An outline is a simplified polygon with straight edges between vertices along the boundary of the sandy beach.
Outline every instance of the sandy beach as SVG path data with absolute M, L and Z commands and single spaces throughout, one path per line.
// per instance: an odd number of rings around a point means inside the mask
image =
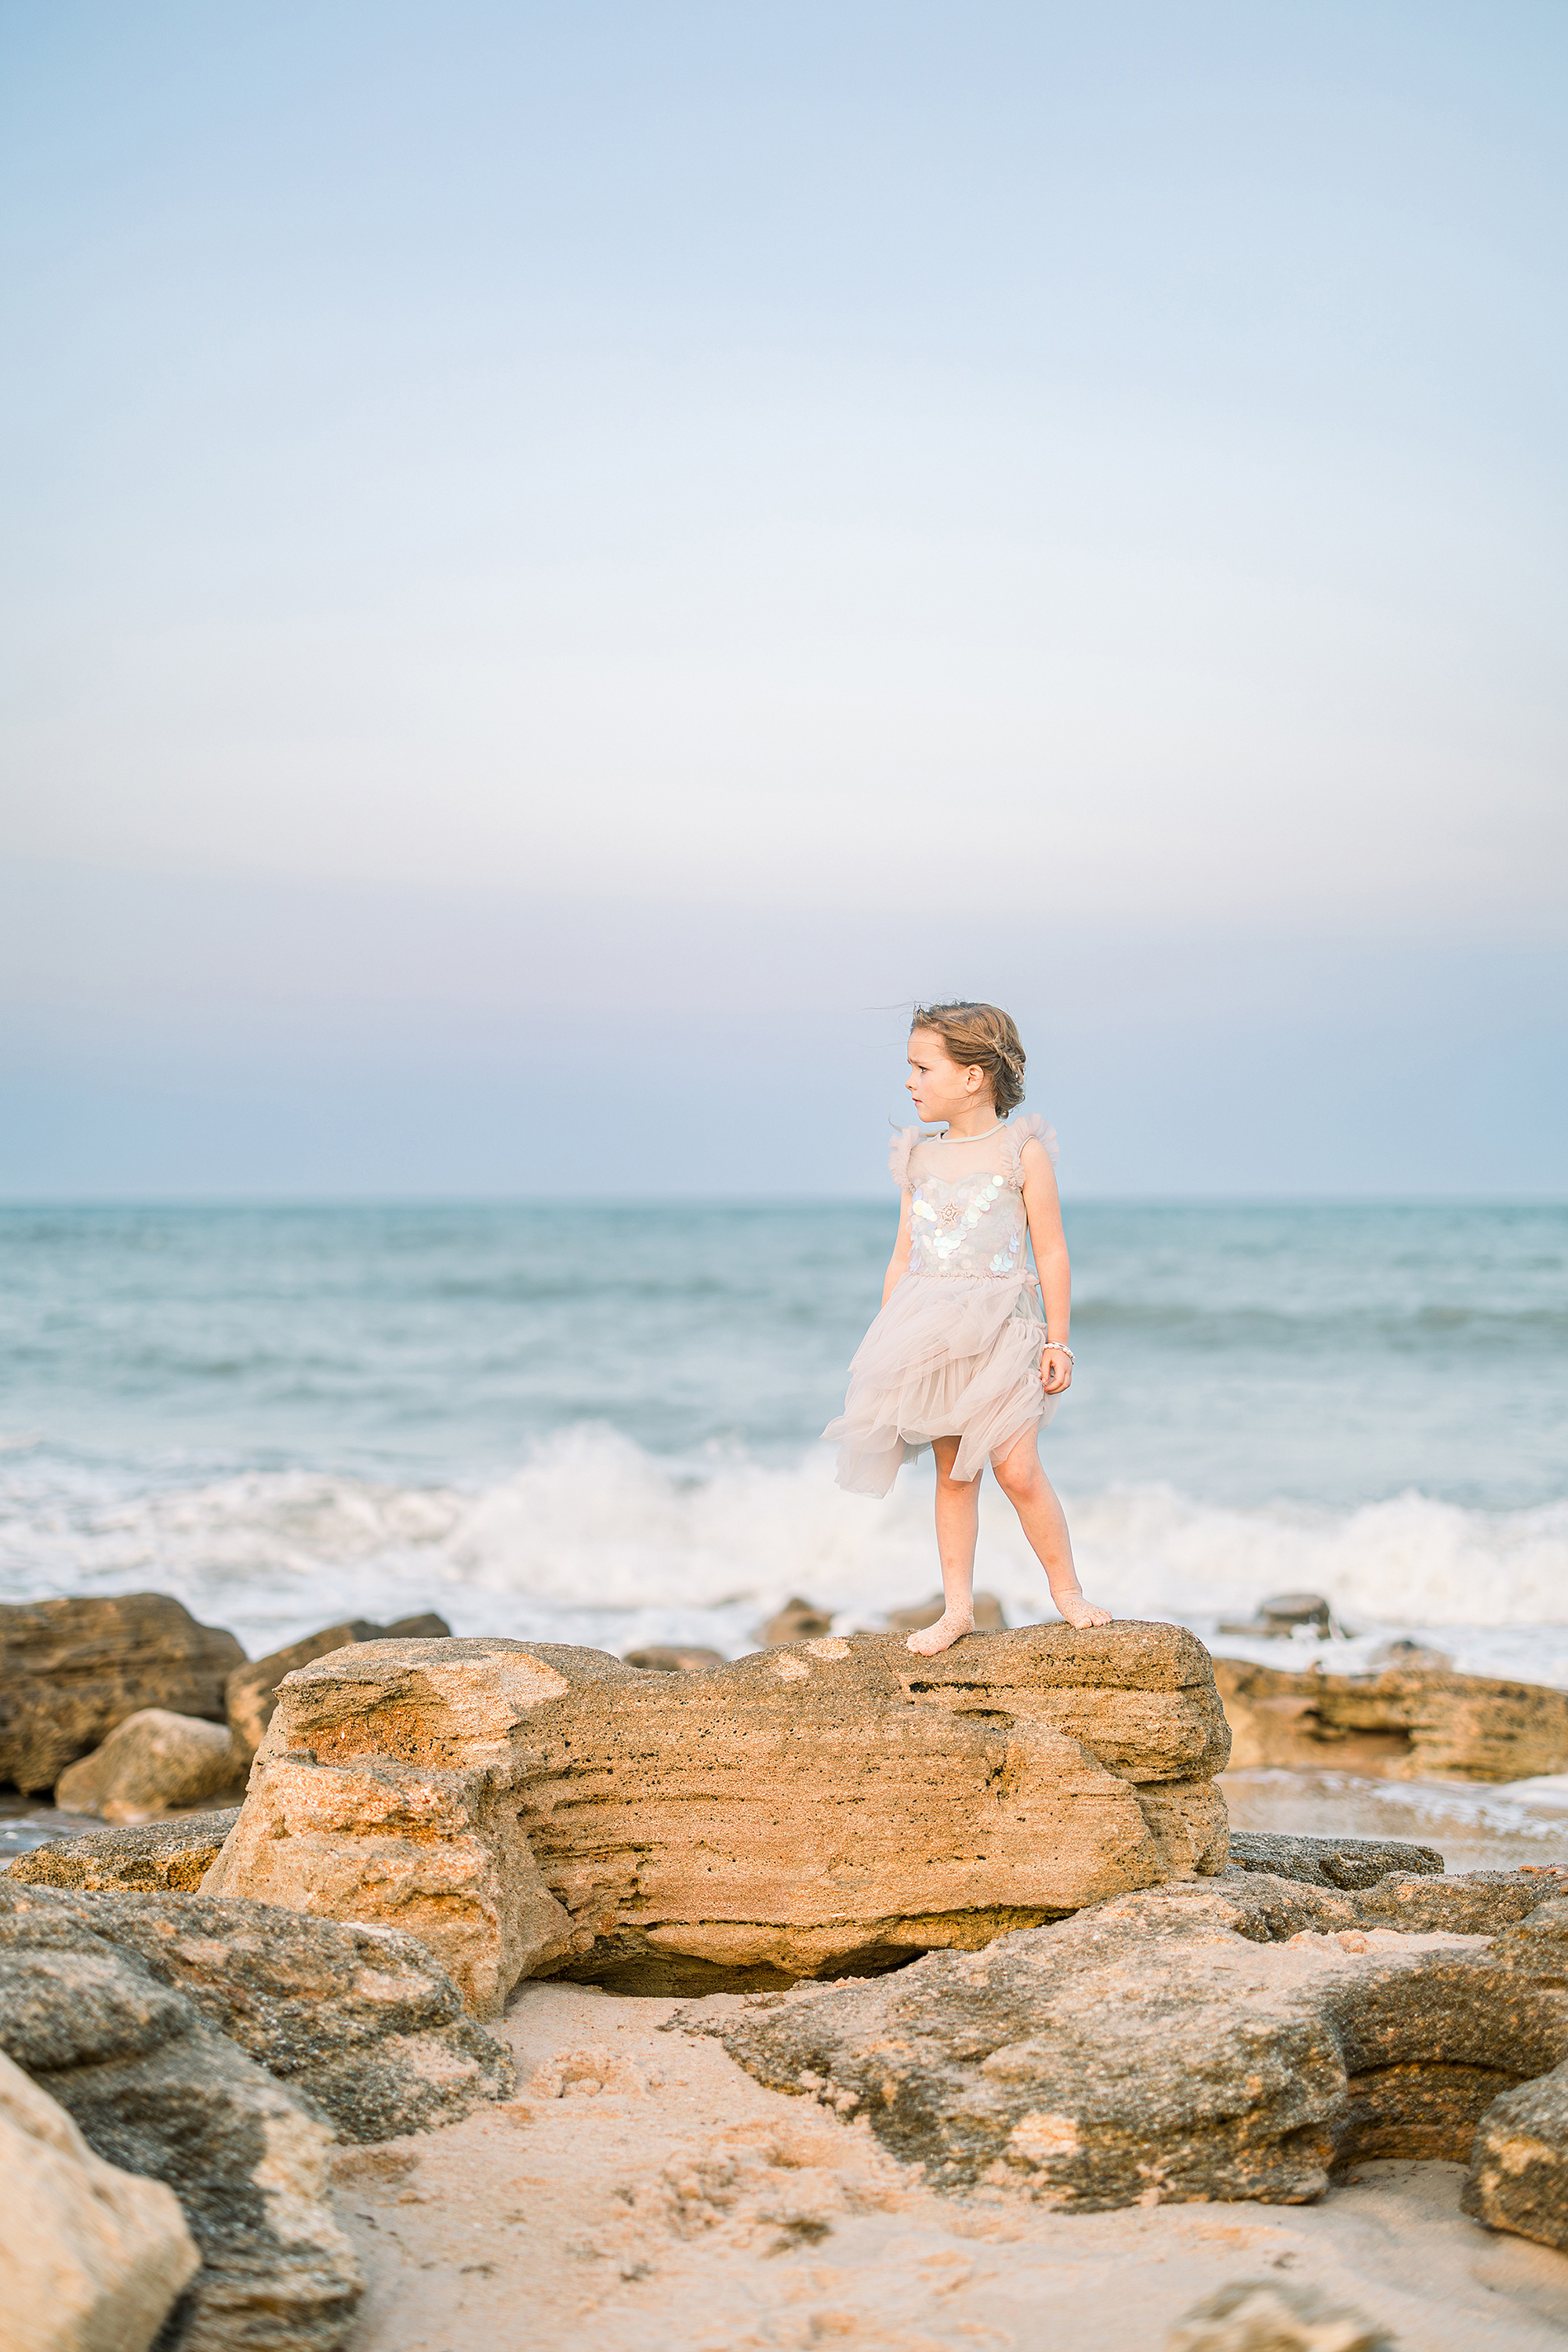
M 873 2352 L 1025 2352 L 1067 2340 L 1103 2352 L 1150 2352 L 1195 2301 L 1242 2277 L 1307 2282 L 1378 2321 L 1405 2352 L 1551 2352 L 1568 2331 L 1568 2257 L 1468 2221 L 1458 2210 L 1462 2167 L 1406 2161 L 1365 2164 L 1318 2205 L 1202 2204 L 1069 2218 L 998 2190 L 964 2201 L 931 2195 L 859 2127 L 758 2085 L 713 2042 L 664 2028 L 679 2004 L 556 1984 L 524 1987 L 498 2031 L 517 2056 L 521 2096 L 447 2130 L 341 2154 L 335 2164 L 340 2218 L 352 2234 L 369 2283 L 352 2352 L 485 2352 L 526 2344 L 531 2352 L 751 2352 L 841 2343 Z M 577 2053 L 626 2088 L 542 2096 L 525 2087 Z

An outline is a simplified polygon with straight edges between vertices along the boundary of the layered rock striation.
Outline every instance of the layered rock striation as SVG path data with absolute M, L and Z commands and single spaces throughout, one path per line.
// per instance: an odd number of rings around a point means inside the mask
M 1390 1780 L 1458 1779 L 1503 1781 L 1568 1770 L 1568 1691 L 1402 1664 L 1371 1675 L 1340 1675 L 1317 1671 L 1293 1672 L 1219 1656 L 1213 1666 L 1233 1737 L 1231 1769 L 1335 1769 Z
M 160 1709 L 219 1724 L 226 1721 L 225 1682 L 245 1654 L 231 1633 L 198 1623 L 177 1600 L 142 1592 L 109 1599 L 61 1599 L 0 1607 L 0 1784 L 10 1783 L 28 1794 L 52 1790 L 68 1765 L 97 1748 L 118 1725 L 142 1709 Z
M 337 1651 L 285 1678 L 240 1816 L 205 1884 L 206 1891 L 399 1927 L 426 1944 L 483 2017 L 522 1975 L 561 1974 L 634 1991 L 710 1990 L 885 1969 L 933 1948 L 970 1948 L 1118 1893 L 1224 1868 L 1227 1824 L 1213 1780 L 1229 1745 L 1206 1652 L 1181 1628 L 1125 1623 L 1086 1632 L 1047 1626 L 968 1639 L 933 1659 L 915 1658 L 898 1636 L 821 1637 L 695 1675 L 644 1675 L 601 1652 L 498 1641 L 384 1642 Z

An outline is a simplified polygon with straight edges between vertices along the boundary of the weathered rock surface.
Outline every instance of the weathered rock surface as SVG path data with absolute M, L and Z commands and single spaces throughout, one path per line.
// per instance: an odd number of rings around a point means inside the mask
M 4 2341 L 16 2352 L 146 2352 L 201 2261 L 174 2194 L 162 2184 L 132 2176 L 95 2156 L 68 2116 L 8 2058 L 0 2053 L 0 2178 L 6 2192 L 0 2203 L 0 2273 L 5 2297 Z
M 401 1619 L 385 1625 L 369 1621 L 342 1621 L 265 1656 L 237 1666 L 226 1677 L 225 1697 L 228 1722 L 237 1748 L 247 1762 L 259 1746 L 274 1709 L 277 1686 L 288 1674 L 344 1646 L 381 1639 L 437 1639 L 450 1636 L 450 1626 L 437 1614 L 427 1612 Z
M 345 2340 L 362 2284 L 352 2249 L 330 2210 L 328 2176 L 331 2127 L 205 2021 L 189 1998 L 154 1979 L 138 1958 L 79 1926 L 73 1907 L 91 1900 L 0 1884 L 0 2048 L 72 2117 L 89 2147 L 107 2162 L 174 2191 L 203 2260 L 163 2342 L 188 2352 L 331 2352 Z
M 874 2134 L 901 2160 L 920 2162 L 936 2189 L 1011 2186 L 1050 2206 L 1085 2210 L 1218 2197 L 1291 2203 L 1321 2196 L 1334 2168 L 1377 2156 L 1468 2160 L 1478 2123 L 1495 2100 L 1568 2057 L 1568 1902 L 1509 1878 L 1476 1883 L 1417 1876 L 1346 1894 L 1237 1871 L 1218 1881 L 1140 1891 L 970 1954 L 934 1953 L 893 1978 L 696 2005 L 671 2021 L 713 2033 L 760 2081 L 868 2117 Z
M 937 1622 L 943 1612 L 945 1605 L 944 1594 L 939 1592 L 920 1604 L 888 1612 L 885 1620 L 889 1631 L 907 1633 L 922 1630 Z M 974 1625 L 978 1633 L 1007 1630 L 1007 1622 L 1000 1601 L 994 1595 L 977 1591 L 973 1597 Z
M 1463 2210 L 1489 2226 L 1521 2234 L 1561 2249 L 1568 2249 L 1568 2065 L 1563 2065 L 1500 2095 L 1488 2109 L 1479 2122 L 1472 2152 L 1470 2175 L 1462 2196 Z
M 820 1639 L 695 1675 L 643 1675 L 601 1652 L 497 1641 L 365 1644 L 318 1661 L 289 1677 L 255 1766 L 248 1798 L 205 1890 L 405 1927 L 437 1955 L 481 2016 L 491 2013 L 521 1974 L 565 1974 L 637 1992 L 735 1988 L 889 1968 L 927 1948 L 970 1948 L 1126 1889 L 1224 1867 L 1226 1821 L 1210 1776 L 1224 1764 L 1227 1739 L 1205 1650 L 1178 1627 L 1123 1623 L 1087 1632 L 1044 1626 L 965 1640 L 932 1660 L 914 1657 L 896 1634 Z
M 726 1663 L 722 1654 L 705 1647 L 655 1645 L 626 1653 L 625 1664 L 645 1672 L 703 1672 Z
M 1360 2312 L 1330 2300 L 1314 2288 L 1275 2280 L 1242 2280 L 1228 2284 L 1187 2313 L 1167 2339 L 1167 2352 L 1394 2352 L 1393 2343 L 1381 2327 Z
M 1442 1875 L 1446 1864 L 1438 1850 L 1416 1843 L 1231 1830 L 1228 1858 L 1232 1867 L 1342 1889 L 1369 1888 L 1394 1872 Z
M 98 1815 L 112 1822 L 136 1822 L 174 1809 L 195 1807 L 241 1790 L 247 1768 L 225 1726 L 161 1709 L 147 1709 L 125 1718 L 96 1750 L 66 1769 L 56 1787 L 56 1802 L 61 1811 Z
M 238 1803 L 227 1808 L 142 1825 L 114 1828 L 55 1839 L 13 1859 L 5 1874 L 14 1882 L 89 1891 L 197 1891 L 238 1816 Z
M 799 1596 L 793 1596 L 760 1628 L 760 1638 L 764 1647 L 778 1647 L 825 1637 L 831 1633 L 833 1612 Z
M 275 2076 L 306 2095 L 348 2140 L 374 2141 L 455 2123 L 481 2105 L 510 2095 L 515 2072 L 509 2053 L 471 2020 L 458 1990 L 419 1943 L 395 1932 L 211 1897 L 151 1893 L 73 1895 L 54 1889 L 11 1893 L 0 1880 L 0 1929 L 26 1937 L 28 1921 L 69 1922 L 137 1960 L 153 1979 L 190 1998 L 204 2018 Z
M 67 1765 L 100 1745 L 115 1726 L 140 1710 L 154 1707 L 219 1722 L 225 1721 L 224 1683 L 245 1654 L 231 1633 L 199 1624 L 176 1600 L 151 1592 L 108 1599 L 58 1600 L 0 1607 L 0 1780 L 32 1794 L 53 1789 Z
M 1233 1735 L 1232 1768 L 1335 1769 L 1389 1780 L 1450 1779 L 1500 1781 L 1568 1770 L 1568 1692 L 1531 1685 L 1403 1666 L 1367 1675 L 1292 1673 L 1216 1656 L 1214 1671 Z

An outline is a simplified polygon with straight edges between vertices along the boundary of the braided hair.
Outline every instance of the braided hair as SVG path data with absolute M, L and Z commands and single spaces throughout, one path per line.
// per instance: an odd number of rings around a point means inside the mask
M 990 1003 L 957 1001 L 914 1007 L 910 1031 L 926 1028 L 939 1035 L 950 1058 L 962 1069 L 978 1066 L 990 1078 L 998 1116 L 1005 1116 L 1024 1098 L 1026 1055 L 1016 1027 L 1009 1013 Z

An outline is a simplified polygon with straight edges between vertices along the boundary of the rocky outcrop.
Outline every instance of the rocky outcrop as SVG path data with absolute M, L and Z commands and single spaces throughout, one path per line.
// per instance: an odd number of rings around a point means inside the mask
M 5 2341 L 17 2352 L 147 2352 L 201 2261 L 175 2198 L 166 2187 L 121 2171 L 94 2155 L 68 2115 L 8 2058 L 0 2053 L 0 2176 L 6 2188 L 0 2208 L 0 2273 L 5 2288 Z
M 1322 2195 L 1333 2171 L 1357 2159 L 1394 2156 L 1468 2162 L 1478 2126 L 1495 2101 L 1568 2058 L 1568 1902 L 1514 1879 L 1398 1878 L 1351 1894 L 1237 1871 L 1220 1880 L 1133 1893 L 972 1954 L 934 1953 L 893 1978 L 689 2007 L 671 2022 L 711 2032 L 762 2082 L 867 2117 L 876 2137 L 941 2190 L 1011 2187 L 1048 2206 L 1083 2210 L 1215 2198 L 1293 2203 Z
M 178 1601 L 162 1594 L 138 1593 L 110 1599 L 58 1600 L 0 1607 L 0 1780 L 32 1794 L 52 1790 L 67 1765 L 100 1746 L 115 1727 L 138 1711 L 154 1707 L 221 1723 L 225 1720 L 224 1685 L 228 1674 L 245 1656 L 232 1634 L 199 1624 Z
M 177 1894 L 71 1895 L 55 1890 L 11 1891 L 0 1879 L 0 1927 L 25 1938 L 29 1919 L 48 1927 L 67 1921 L 135 1958 L 153 1979 L 189 1997 L 204 2018 L 279 2080 L 296 2087 L 350 2140 L 374 2141 L 455 2123 L 486 2102 L 510 2095 L 515 2081 L 510 2054 L 470 2019 L 457 1989 L 422 1946 L 398 1933 L 231 1901 Z
M 125 1718 L 100 1748 L 66 1769 L 56 1787 L 56 1802 L 60 1810 L 122 1823 L 142 1822 L 172 1810 L 201 1806 L 216 1798 L 240 1793 L 247 1765 L 236 1752 L 226 1727 L 160 1709 L 147 1709 Z
M 362 2284 L 354 2257 L 330 2209 L 327 2168 L 332 2129 L 203 2019 L 195 2002 L 77 1921 L 72 1899 L 40 1889 L 11 1889 L 0 1879 L 0 2049 L 69 2115 L 90 2148 L 109 2165 L 168 2187 L 178 2200 L 203 2261 L 162 2342 L 183 2352 L 334 2352 L 345 2340 Z
M 1394 1873 L 1442 1875 L 1446 1864 L 1438 1850 L 1416 1843 L 1237 1831 L 1230 1832 L 1229 1856 L 1231 1867 L 1341 1889 L 1368 1888 Z
M 1526 1684 L 1402 1666 L 1363 1676 L 1289 1672 L 1218 1656 L 1213 1665 L 1233 1738 L 1231 1768 L 1268 1767 L 1300 1769 L 1337 1769 L 1394 1780 L 1454 1779 L 1500 1781 L 1568 1770 L 1568 1692 Z
M 426 1612 L 383 1624 L 368 1621 L 342 1621 L 265 1656 L 237 1666 L 227 1676 L 224 1693 L 227 1719 L 237 1749 L 247 1762 L 259 1746 L 274 1709 L 277 1686 L 288 1674 L 344 1646 L 381 1639 L 437 1639 L 449 1637 L 450 1626 L 437 1614 Z
M 161 1822 L 104 1830 L 56 1839 L 15 1858 L 6 1868 L 9 1881 L 83 1891 L 196 1891 L 238 1816 L 239 1805 Z
M 318 1661 L 286 1679 L 238 1820 L 206 1890 L 406 1928 L 437 1956 L 482 2017 L 522 1974 L 564 1974 L 632 1991 L 699 1990 L 884 1969 L 931 1948 L 976 1946 L 1119 1892 L 1224 1866 L 1226 1828 L 1211 1775 L 1224 1764 L 1226 1738 L 1205 1652 L 1181 1628 L 1125 1623 L 1087 1632 L 1044 1626 L 965 1640 L 932 1660 L 914 1657 L 898 1636 L 824 1637 L 694 1675 L 645 1675 L 600 1652 L 497 1641 L 368 1643 Z

